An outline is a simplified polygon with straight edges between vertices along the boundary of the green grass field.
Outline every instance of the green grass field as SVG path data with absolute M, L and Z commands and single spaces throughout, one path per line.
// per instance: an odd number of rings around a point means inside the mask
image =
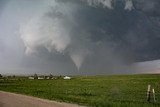
M 73 77 L 73 79 L 69 80 L 58 79 L 56 80 L 30 80 L 26 79 L 8 80 L 0 80 L 0 90 L 24 94 L 52 100 L 75 103 L 82 105 L 97 107 L 160 107 L 160 75 L 152 74 L 153 75 L 150 74 L 146 75 L 128 75 L 106 76 L 81 76 Z M 155 104 L 151 95 L 151 102 L 146 102 L 147 84 L 151 84 L 152 88 L 154 87 L 156 94 L 156 98 L 157 102 Z

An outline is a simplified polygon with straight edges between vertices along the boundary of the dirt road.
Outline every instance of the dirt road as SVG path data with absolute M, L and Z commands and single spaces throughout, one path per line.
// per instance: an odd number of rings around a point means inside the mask
M 83 107 L 75 104 L 62 103 L 54 101 L 46 100 L 42 99 L 29 96 L 22 95 L 18 94 L 11 93 L 0 91 L 0 107 Z

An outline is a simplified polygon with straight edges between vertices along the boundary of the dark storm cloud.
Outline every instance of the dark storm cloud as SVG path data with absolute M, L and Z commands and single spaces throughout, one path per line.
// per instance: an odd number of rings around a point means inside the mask
M 133 57 L 134 61 L 140 61 L 158 59 L 159 57 L 158 53 L 159 53 L 158 47 L 159 47 L 159 36 L 160 30 L 158 26 L 159 24 L 159 12 L 160 14 L 159 7 L 159 1 L 155 0 L 140 0 L 142 1 L 137 0 L 133 0 L 133 6 L 132 11 L 127 11 L 124 9 L 125 5 L 124 0 L 116 0 L 114 4 L 113 10 L 103 9 L 105 12 L 100 15 L 99 14 L 95 14 L 101 18 L 105 18 L 102 20 L 97 21 L 99 22 L 98 24 L 102 22 L 103 23 L 99 25 L 105 25 L 101 27 L 98 27 L 96 24 L 95 26 L 99 28 L 104 29 L 106 30 L 103 30 L 109 34 L 110 35 L 105 34 L 104 38 L 107 42 L 108 40 L 114 44 L 116 44 L 115 48 L 122 51 L 124 55 L 125 54 Z M 89 1 L 93 1 L 95 0 L 91 0 Z M 102 12 L 100 9 L 98 10 Z M 92 31 L 96 31 L 95 29 Z M 109 39 L 105 38 L 110 38 L 110 41 Z M 102 34 L 98 33 L 96 34 L 98 34 Z M 108 13 L 106 12 L 109 11 Z M 100 35 L 96 36 L 97 37 Z
M 3 9 L 7 3 L 9 1 L 5 0 L 0 0 L 0 17 L 1 15 L 2 10 L 3 12 Z
M 112 2 L 112 0 L 101 1 L 95 0 L 81 1 L 76 1 L 70 0 L 66 1 L 62 0 L 57 0 L 55 6 L 51 6 L 51 8 L 45 12 L 43 16 L 39 19 L 41 24 L 40 27 L 44 27 L 45 30 L 41 32 L 40 28 L 36 29 L 32 26 L 28 25 L 29 29 L 31 26 L 31 32 L 34 28 L 33 35 L 28 39 L 32 39 L 26 44 L 27 49 L 26 52 L 31 53 L 38 53 L 38 47 L 44 47 L 50 53 L 54 56 L 55 52 L 58 54 L 63 54 L 66 56 L 68 55 L 74 62 L 78 69 L 82 66 L 82 70 L 94 70 L 94 69 L 103 71 L 110 70 L 115 66 L 119 66 L 125 63 L 131 63 L 137 61 L 151 60 L 159 58 L 159 53 L 158 47 L 160 46 L 159 29 L 154 24 L 149 17 L 158 17 L 159 11 L 156 3 L 160 3 L 155 1 L 137 1 L 133 2 L 129 0 L 119 0 Z M 25 34 L 29 31 L 24 31 L 26 32 L 22 32 L 22 37 L 24 41 L 28 36 Z M 62 57 L 56 58 L 60 60 Z M 52 31 L 48 30 L 52 28 Z M 47 25 L 51 23 L 51 25 Z M 42 33 L 40 34 L 36 32 Z M 44 41 L 40 40 L 43 39 Z M 50 40 L 47 39 L 50 38 Z M 42 53 L 42 51 L 39 52 Z
M 99 74 L 132 72 L 134 71 L 128 69 L 133 65 L 130 64 L 140 61 L 152 60 L 160 58 L 160 52 L 159 48 L 160 44 L 160 17 L 159 15 L 160 11 L 159 7 L 160 2 L 157 0 L 51 0 L 43 1 L 38 2 L 34 1 L 34 5 L 31 5 L 29 11 L 26 11 L 31 1 L 25 3 L 28 3 L 24 12 L 21 13 L 23 17 L 27 15 L 27 19 L 22 20 L 20 28 L 20 33 L 21 39 L 25 48 L 25 55 L 23 55 L 21 66 L 30 70 L 45 72 L 56 72 L 60 74 L 62 73 L 75 74 L 76 68 L 80 70 L 79 74 Z M 33 10 L 34 14 L 31 14 L 31 10 Z

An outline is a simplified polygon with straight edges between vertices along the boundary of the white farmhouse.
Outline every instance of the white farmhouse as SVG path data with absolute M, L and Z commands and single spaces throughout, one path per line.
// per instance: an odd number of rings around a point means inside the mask
M 44 77 L 38 77 L 39 81 L 40 80 L 44 79 Z
M 62 79 L 66 80 L 70 80 L 72 78 L 67 76 L 66 76 Z

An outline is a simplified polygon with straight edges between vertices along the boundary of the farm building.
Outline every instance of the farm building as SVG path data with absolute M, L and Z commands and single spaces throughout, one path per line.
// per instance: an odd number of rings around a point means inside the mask
M 67 76 L 66 76 L 62 79 L 66 80 L 70 80 L 72 78 Z
M 46 79 L 43 77 L 38 77 L 39 80 Z
M 28 77 L 28 79 L 34 79 L 34 77 Z

